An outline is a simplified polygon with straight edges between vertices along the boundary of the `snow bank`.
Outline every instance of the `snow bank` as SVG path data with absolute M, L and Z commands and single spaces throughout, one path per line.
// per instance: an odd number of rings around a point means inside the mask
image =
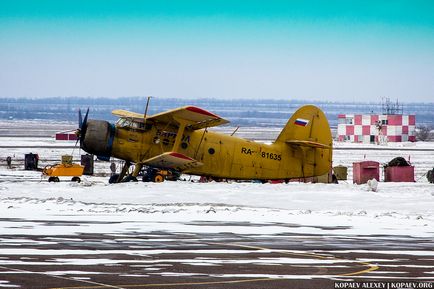
M 379 183 L 378 192 L 367 191 L 367 185 L 355 185 L 347 183 L 336 184 L 307 184 L 299 183 L 277 184 L 237 183 L 196 183 L 185 181 L 178 182 L 150 183 L 125 183 L 109 185 L 104 178 L 87 178 L 80 184 L 65 182 L 56 183 L 40 182 L 4 182 L 0 184 L 0 210 L 9 218 L 21 218 L 30 221 L 30 225 L 16 228 L 12 222 L 2 221 L 0 234 L 73 234 L 89 232 L 123 232 L 127 231 L 148 232 L 157 231 L 186 232 L 231 232 L 239 234 L 260 234 L 265 235 L 286 233 L 323 234 L 326 229 L 328 234 L 345 235 L 369 235 L 378 234 L 416 236 L 432 236 L 434 225 L 434 193 L 433 186 L 427 183 Z M 81 226 L 70 226 L 60 223 L 54 226 L 36 220 L 69 221 L 83 222 Z M 245 222 L 248 226 L 230 225 L 234 222 Z M 211 225 L 205 222 L 218 222 Z

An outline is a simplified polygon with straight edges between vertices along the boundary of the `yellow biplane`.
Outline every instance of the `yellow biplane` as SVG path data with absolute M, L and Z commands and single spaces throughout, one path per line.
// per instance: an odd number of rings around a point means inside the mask
M 332 136 L 326 116 L 319 108 L 308 104 L 298 109 L 289 120 L 275 141 L 271 144 L 260 143 L 233 136 L 210 131 L 209 128 L 228 123 L 228 121 L 209 111 L 193 106 L 187 106 L 148 116 L 124 110 L 113 110 L 113 114 L 119 117 L 118 121 L 114 124 L 101 120 L 87 120 L 89 109 L 83 120 L 80 113 L 78 134 L 81 148 L 87 152 L 107 160 L 112 157 L 126 161 L 120 174 L 111 178 L 111 182 L 118 182 L 136 178 L 144 166 L 216 179 L 257 180 L 285 180 L 318 176 L 328 173 L 331 168 L 332 156 Z M 133 172 L 128 174 L 130 164 L 135 164 Z

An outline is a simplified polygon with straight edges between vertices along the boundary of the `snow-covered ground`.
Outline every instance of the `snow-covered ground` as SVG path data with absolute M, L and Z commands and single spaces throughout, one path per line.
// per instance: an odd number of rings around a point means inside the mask
M 0 229 L 1 234 L 50 234 L 74 234 L 82 232 L 98 232 L 105 233 L 109 230 L 120 232 L 126 230 L 137 230 L 141 232 L 151 232 L 155 230 L 166 230 L 176 232 L 192 232 L 208 230 L 246 234 L 258 234 L 299 233 L 322 234 L 325 227 L 342 227 L 343 229 L 334 229 L 333 234 L 356 235 L 367 235 L 378 234 L 426 237 L 434 236 L 434 190 L 432 184 L 424 183 L 380 183 L 378 192 L 367 191 L 367 185 L 355 185 L 347 183 L 336 184 L 307 184 L 299 183 L 277 184 L 237 183 L 220 183 L 166 182 L 159 184 L 138 182 L 109 185 L 105 179 L 88 177 L 79 184 L 67 182 L 54 183 L 42 182 L 1 182 L 0 187 L 0 207 L 3 217 L 12 218 L 66 220 L 112 220 L 120 223 L 116 225 L 102 225 L 71 227 L 61 227 L 53 230 L 51 225 L 44 223 L 27 227 L 10 227 L 3 223 Z M 253 224 L 249 227 L 205 226 L 196 226 L 190 221 L 249 222 Z M 268 226 L 266 231 L 254 225 L 273 222 L 276 226 Z M 146 221 L 146 227 L 138 227 L 131 224 L 137 221 Z M 298 224 L 292 227 L 287 224 Z
M 343 233 L 355 235 L 378 234 L 420 236 L 434 236 L 434 185 L 428 183 L 424 175 L 434 164 L 434 153 L 434 143 L 400 144 L 390 144 L 386 147 L 371 145 L 337 144 L 334 153 L 334 165 L 341 164 L 350 167 L 349 180 L 336 185 L 330 184 L 291 183 L 285 184 L 229 183 L 165 182 L 161 184 L 145 183 L 128 183 L 109 185 L 106 178 L 86 176 L 81 184 L 67 182 L 51 183 L 41 180 L 39 172 L 24 171 L 19 167 L 13 170 L 0 166 L 0 209 L 6 217 L 33 218 L 40 216 L 55 219 L 108 219 L 125 220 L 116 227 L 109 230 L 126 230 L 130 227 L 129 220 L 146 220 L 149 225 L 139 230 L 152 231 L 157 227 L 161 230 L 161 222 L 166 222 L 165 230 L 188 232 L 196 230 L 195 225 L 188 222 L 197 220 L 216 221 L 242 221 L 254 223 L 276 223 L 262 234 L 273 234 L 281 232 L 289 232 L 321 234 L 321 227 L 345 226 L 343 231 L 335 230 L 335 234 Z M 356 185 L 351 182 L 351 162 L 367 159 L 384 163 L 397 156 L 408 157 L 416 168 L 416 183 L 379 183 L 377 192 L 369 191 L 367 185 Z M 12 154 L 19 155 L 28 152 L 26 145 L 43 146 L 48 148 L 37 148 L 41 158 L 60 158 L 61 154 L 70 153 L 72 148 L 62 149 L 57 146 L 71 146 L 74 142 L 58 142 L 48 138 L 3 138 L 2 146 L 15 145 L 22 148 L 0 148 L 0 159 Z M 3 225 L 0 229 L 0 233 L 19 233 L 30 234 L 44 229 L 44 225 L 28 228 L 13 228 Z M 229 227 L 223 226 L 219 230 L 240 233 L 259 233 L 255 227 Z M 61 227 L 65 234 L 73 234 L 83 230 L 97 230 L 101 228 L 78 227 Z M 97 170 L 108 171 L 109 163 L 97 163 Z M 297 224 L 302 226 L 292 227 L 286 224 Z M 207 230 L 203 225 L 197 230 Z M 75 150 L 77 159 L 80 151 Z M 214 225 L 210 230 L 218 230 Z M 154 228 L 152 220 L 157 222 Z

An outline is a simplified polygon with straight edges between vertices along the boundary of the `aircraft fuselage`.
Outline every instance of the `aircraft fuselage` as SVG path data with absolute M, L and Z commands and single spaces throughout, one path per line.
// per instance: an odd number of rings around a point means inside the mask
M 309 160 L 313 165 L 315 161 L 315 149 L 310 149 L 312 153 L 308 152 L 303 163 L 301 147 L 292 147 L 284 143 L 265 144 L 203 129 L 192 131 L 186 130 L 183 134 L 178 152 L 202 162 L 204 166 L 188 169 L 186 173 L 197 175 L 210 176 L 218 178 L 245 179 L 287 179 L 302 176 L 308 177 L 314 175 L 314 167 L 305 164 Z M 137 163 L 159 154 L 171 151 L 177 135 L 177 129 L 153 126 L 150 130 L 145 131 L 138 129 L 116 127 L 111 152 L 113 157 Z M 329 158 L 329 155 L 323 157 Z

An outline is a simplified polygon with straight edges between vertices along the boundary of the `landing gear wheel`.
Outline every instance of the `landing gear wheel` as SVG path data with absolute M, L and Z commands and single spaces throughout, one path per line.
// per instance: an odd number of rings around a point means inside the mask
M 159 183 L 164 181 L 164 177 L 162 175 L 158 174 L 156 174 L 153 179 L 154 182 Z
M 81 181 L 82 180 L 78 177 L 74 177 L 70 180 L 73 182 L 75 182 L 80 183 Z
M 48 182 L 59 182 L 60 181 L 58 177 L 49 177 Z

